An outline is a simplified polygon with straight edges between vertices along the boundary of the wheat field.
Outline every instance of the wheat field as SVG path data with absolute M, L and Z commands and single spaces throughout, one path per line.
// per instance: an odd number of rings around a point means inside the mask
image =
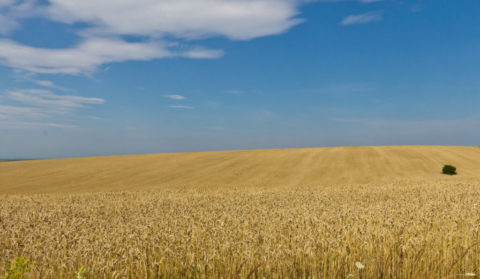
M 412 146 L 391 146 L 239 151 L 101 157 L 95 158 L 65 159 L 0 163 L 0 262 L 5 263 L 16 257 L 23 257 L 34 263 L 26 278 L 76 278 L 76 272 L 85 265 L 84 278 L 477 278 L 480 271 L 480 147 Z M 442 164 L 452 164 L 458 168 L 458 176 L 441 175 Z M 7 272 L 2 264 L 0 274 Z
M 159 154 L 81 158 L 10 162 L 0 163 L 0 194 L 80 192 L 151 190 L 170 188 L 180 189 L 199 188 L 256 188 L 260 187 L 271 188 L 309 186 L 316 188 L 332 184 L 344 184 L 389 182 L 401 178 L 429 180 L 436 179 L 447 179 L 441 173 L 441 169 L 444 164 L 452 164 L 457 167 L 461 175 L 449 179 L 454 182 L 459 179 L 480 179 L 480 147 L 444 146 L 380 146 L 378 147 L 344 147 L 235 151 Z

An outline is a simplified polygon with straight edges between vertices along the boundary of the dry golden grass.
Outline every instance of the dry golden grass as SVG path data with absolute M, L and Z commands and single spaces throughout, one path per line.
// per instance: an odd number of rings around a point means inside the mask
M 115 157 L 40 161 L 36 162 L 16 162 L 0 165 L 0 189 L 7 194 L 16 191 L 10 181 L 19 178 L 18 193 L 45 192 L 49 194 L 0 195 L 0 262 L 4 263 L 17 256 L 23 256 L 36 263 L 29 276 L 33 278 L 73 278 L 80 267 L 87 265 L 86 278 L 364 278 L 461 278 L 480 273 L 480 182 L 478 175 L 480 148 L 468 147 L 379 147 L 375 148 L 315 149 L 199 153 L 172 155 L 155 155 Z M 151 184 L 131 189 L 144 191 L 105 192 L 102 184 L 93 185 L 94 179 L 85 174 L 86 184 L 73 180 L 101 165 L 100 172 L 109 178 L 106 163 L 114 163 L 109 172 L 127 178 L 129 174 Z M 165 168 L 175 171 L 182 164 L 194 173 L 183 172 L 188 178 L 172 177 L 170 181 L 182 181 L 178 184 L 154 183 L 153 173 L 143 174 L 127 169 L 136 165 L 130 161 L 142 162 L 147 165 L 161 159 Z M 443 163 L 450 163 L 458 167 L 459 175 L 451 177 L 438 174 Z M 206 173 L 209 169 L 215 183 L 210 183 L 207 176 L 200 180 L 202 170 L 193 170 L 194 162 Z M 129 189 L 112 182 L 104 188 L 110 190 Z M 214 184 L 228 177 L 238 177 L 224 186 Z M 60 182 L 68 177 L 73 181 L 62 188 Z M 216 174 L 217 170 L 230 170 L 239 173 Z M 260 154 L 266 152 L 264 162 L 272 165 L 261 165 Z M 355 158 L 355 154 L 371 154 L 373 157 Z M 177 166 L 165 166 L 168 160 L 177 162 Z M 89 169 L 75 172 L 75 166 L 83 166 Z M 161 170 L 156 179 L 165 179 L 166 175 Z M 239 162 L 252 162 L 252 166 L 241 166 Z M 34 186 L 35 177 L 44 187 Z M 200 158 L 213 160 L 202 165 Z M 325 162 L 319 154 L 331 156 Z M 291 162 L 287 158 L 301 158 L 310 157 Z M 283 170 L 275 170 L 281 163 L 285 164 Z M 240 170 L 246 170 L 252 177 L 245 176 Z M 268 183 L 268 176 L 279 185 Z M 295 174 L 299 182 L 294 187 Z M 6 271 L 0 265 L 0 275 Z M 314 169 L 322 173 L 315 176 Z M 241 187 L 243 177 L 246 187 Z M 56 188 L 62 193 L 52 193 Z M 81 193 L 90 190 L 97 192 Z

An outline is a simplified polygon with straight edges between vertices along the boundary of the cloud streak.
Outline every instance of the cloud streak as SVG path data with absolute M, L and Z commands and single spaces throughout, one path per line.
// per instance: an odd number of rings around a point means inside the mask
M 240 95 L 244 93 L 242 90 L 230 90 L 226 92 L 229 94 L 234 95 Z
M 70 90 L 64 87 L 59 86 L 57 85 L 53 82 L 49 80 L 31 80 L 31 82 L 40 86 L 50 88 L 59 90 L 64 91 L 70 91 Z
M 164 97 L 174 100 L 184 100 L 187 98 L 181 95 L 173 94 L 166 94 L 168 95 L 164 95 Z
M 199 49 L 195 55 L 191 56 L 190 50 L 184 51 L 183 50 L 177 51 L 164 42 L 137 42 L 133 43 L 124 41 L 120 39 L 109 39 L 91 38 L 72 48 L 60 49 L 54 49 L 36 48 L 22 45 L 7 39 L 0 40 L 0 63 L 10 67 L 30 72 L 46 74 L 70 74 L 75 75 L 92 73 L 100 66 L 107 63 L 120 62 L 132 60 L 142 61 L 154 59 L 179 56 L 183 57 L 198 58 L 200 50 Z M 213 50 L 204 50 L 203 58 L 219 58 L 224 52 Z
M 194 107 L 193 106 L 181 105 L 169 105 L 168 108 L 179 109 L 194 109 Z
M 375 12 L 370 12 L 362 14 L 356 15 L 350 15 L 346 17 L 342 20 L 341 24 L 345 26 L 351 25 L 362 24 L 379 21 L 383 19 L 383 12 L 379 11 L 373 11 Z
M 79 108 L 83 107 L 88 104 L 104 104 L 106 100 L 99 98 L 93 98 L 77 96 L 67 95 L 59 95 L 55 94 L 48 90 L 35 89 L 31 90 L 11 91 L 6 95 L 12 100 L 37 107 L 42 107 L 59 112 L 64 112 L 69 111 L 75 108 Z
M 105 99 L 70 95 L 62 95 L 56 94 L 48 90 L 40 89 L 29 89 L 27 90 L 15 90 L 7 92 L 2 99 L 2 102 L 8 101 L 8 104 L 0 103 L 0 128 L 25 127 L 25 128 L 32 127 L 45 126 L 63 128 L 75 126 L 61 123 L 51 123 L 49 119 L 57 115 L 62 115 L 71 113 L 76 110 L 91 105 L 100 105 L 105 103 Z
M 370 3 L 381 2 L 384 0 L 360 0 L 360 2 L 365 3 Z

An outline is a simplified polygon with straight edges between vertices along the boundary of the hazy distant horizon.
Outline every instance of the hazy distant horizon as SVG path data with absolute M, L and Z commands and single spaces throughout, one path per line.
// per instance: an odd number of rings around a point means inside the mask
M 241 151 L 263 150 L 284 149 L 324 148 L 341 147 L 371 147 L 394 146 L 450 146 L 479 147 L 480 149 L 480 145 L 444 145 L 440 144 L 436 145 L 424 145 L 420 144 L 402 145 L 391 145 L 387 144 L 383 145 L 370 145 L 367 144 L 363 145 L 338 145 L 322 146 L 318 146 L 282 147 L 260 148 L 243 148 L 221 149 L 201 149 L 197 150 L 177 151 L 151 152 L 127 153 L 103 153 L 83 155 L 74 155 L 50 156 L 45 156 L 33 157 L 25 158 L 27 157 L 11 158 L 0 158 L 0 162 L 30 161 L 33 160 L 56 159 L 81 158 L 93 157 L 114 156 L 144 155 L 153 154 L 170 154 L 189 153 L 202 152 Z

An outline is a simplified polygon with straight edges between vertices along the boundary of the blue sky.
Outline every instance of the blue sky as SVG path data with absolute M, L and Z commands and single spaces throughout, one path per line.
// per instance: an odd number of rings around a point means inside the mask
M 70 0 L 0 0 L 0 158 L 38 158 L 213 150 L 356 145 L 398 145 L 411 144 L 480 145 L 480 17 L 480 1 L 393 1 L 211 0 L 74 1 Z

